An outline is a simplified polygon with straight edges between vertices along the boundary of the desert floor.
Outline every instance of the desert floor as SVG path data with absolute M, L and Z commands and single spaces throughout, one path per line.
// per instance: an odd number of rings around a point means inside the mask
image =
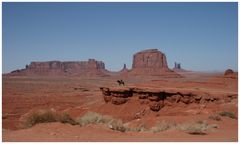
M 13 76 L 3 76 L 3 91 L 2 100 L 3 114 L 2 118 L 3 126 L 3 141 L 238 141 L 238 101 L 237 97 L 238 93 L 238 82 L 237 78 L 224 77 L 223 74 L 213 74 L 189 72 L 184 72 L 183 78 L 131 77 L 126 76 L 98 77 L 35 77 Z M 123 105 L 114 105 L 110 103 L 105 103 L 99 87 L 107 87 L 118 86 L 115 81 L 122 78 L 126 83 L 125 87 L 129 86 L 144 87 L 152 87 L 161 89 L 168 88 L 173 88 L 189 90 L 196 90 L 203 91 L 207 93 L 213 93 L 220 99 L 217 103 L 211 102 L 200 104 L 191 104 L 177 103 L 171 106 L 164 106 L 159 112 L 153 112 L 136 100 L 132 100 Z M 28 128 L 21 128 L 22 117 L 31 111 L 40 109 L 53 109 L 58 112 L 66 112 L 73 118 L 77 118 L 89 111 L 96 112 L 103 115 L 109 115 L 133 126 L 140 123 L 145 125 L 145 127 L 150 129 L 155 126 L 157 122 L 161 121 L 178 124 L 195 122 L 199 121 L 203 121 L 209 125 L 214 125 L 214 128 L 209 130 L 204 134 L 190 134 L 175 128 L 170 128 L 156 133 L 149 131 L 130 131 L 122 132 L 110 129 L 105 124 L 91 124 L 83 126 L 67 124 L 58 122 L 44 123 L 37 124 Z M 222 120 L 215 120 L 208 117 L 219 113 L 220 112 L 230 112 L 235 114 L 235 118 L 224 116 L 219 116 Z M 145 115 L 139 118 L 134 118 L 135 114 L 143 110 L 148 111 Z M 229 94 L 229 100 L 223 97 Z

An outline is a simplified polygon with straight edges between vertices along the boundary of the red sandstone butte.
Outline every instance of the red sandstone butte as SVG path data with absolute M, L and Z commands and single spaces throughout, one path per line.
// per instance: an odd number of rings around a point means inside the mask
M 130 74 L 135 75 L 147 75 L 154 76 L 171 77 L 179 77 L 181 76 L 168 68 L 167 61 L 165 54 L 160 51 L 157 50 L 159 49 L 147 49 L 149 50 L 144 50 L 134 54 L 133 59 L 132 69 L 130 73 Z
M 231 69 L 227 69 L 224 74 L 226 77 L 226 75 L 230 75 L 234 73 L 235 72 Z

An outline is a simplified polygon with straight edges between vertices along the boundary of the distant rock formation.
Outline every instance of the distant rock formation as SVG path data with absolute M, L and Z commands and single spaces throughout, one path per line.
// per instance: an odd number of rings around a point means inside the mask
M 135 54 L 134 53 L 133 60 L 132 69 L 130 73 L 133 75 L 149 75 L 154 76 L 171 77 L 179 77 L 181 76 L 177 74 L 168 68 L 167 61 L 165 54 L 159 51 L 157 50 L 159 49 L 150 49 L 142 51 L 141 51 Z
M 31 62 L 30 65 L 26 65 L 26 67 L 25 69 L 17 70 L 11 72 L 10 75 L 91 75 L 105 75 L 105 64 L 101 61 L 97 61 L 94 59 L 90 59 L 87 61 L 75 61 L 63 62 L 57 61 L 37 62 Z
M 118 72 L 112 72 L 105 69 L 105 64 L 101 61 L 97 61 L 94 59 L 90 59 L 87 61 L 68 61 L 64 62 L 58 61 L 34 62 L 32 62 L 23 69 L 13 71 L 7 75 L 25 76 L 34 75 L 46 76 L 51 75 L 49 76 L 76 75 L 83 75 L 92 76 L 96 75 L 101 76 L 114 76 L 119 75 L 127 77 L 130 76 L 150 76 L 167 77 L 165 78 L 174 77 L 182 77 L 178 74 L 172 70 L 168 68 L 167 61 L 165 54 L 161 52 L 156 49 L 150 49 L 141 51 L 133 55 L 133 60 L 132 69 L 128 70 L 125 63 L 122 70 Z
M 181 69 L 181 63 L 176 63 L 175 61 L 175 65 L 174 68 L 179 69 Z
M 126 66 L 126 65 L 125 63 L 121 71 L 119 72 L 123 73 L 127 73 L 129 71 Z
M 233 74 L 235 72 L 231 69 L 227 69 L 224 74 L 225 76 Z
M 181 63 L 179 63 L 175 62 L 174 65 L 173 71 L 176 72 L 187 72 L 187 70 L 183 69 L 182 70 Z
M 224 77 L 227 78 L 237 79 L 238 77 L 238 72 L 235 72 L 231 69 L 227 69 L 224 73 Z

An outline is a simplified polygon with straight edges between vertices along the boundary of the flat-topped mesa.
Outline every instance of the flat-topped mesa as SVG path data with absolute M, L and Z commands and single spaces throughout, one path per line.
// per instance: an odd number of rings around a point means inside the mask
M 76 75 L 81 74 L 88 75 L 103 75 L 105 70 L 105 64 L 101 61 L 97 61 L 94 59 L 90 59 L 87 61 L 65 61 L 67 62 L 56 61 L 36 62 L 31 62 L 30 65 L 26 65 L 26 69 L 23 69 L 18 71 L 14 71 L 10 74 L 21 75 Z
M 153 75 L 167 77 L 180 77 L 180 75 L 179 75 L 168 68 L 167 61 L 165 54 L 160 51 L 157 49 L 147 49 L 149 50 L 144 50 L 134 54 L 133 58 L 133 62 L 132 67 L 131 74 L 136 75 Z
M 139 52 L 135 54 L 134 53 L 133 59 L 133 63 L 132 67 L 133 69 L 140 68 L 145 68 L 143 69 L 150 68 L 157 68 L 161 69 L 164 68 L 168 69 L 167 62 L 165 54 L 164 54 L 156 49 L 147 49 L 149 50 L 144 50 Z

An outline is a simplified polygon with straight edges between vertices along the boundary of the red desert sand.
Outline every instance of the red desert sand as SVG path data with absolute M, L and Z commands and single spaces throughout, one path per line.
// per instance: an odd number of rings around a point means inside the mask
M 3 94 L 2 98 L 3 114 L 2 118 L 3 124 L 3 141 L 7 142 L 26 141 L 138 141 L 165 141 L 169 142 L 178 141 L 238 141 L 238 73 L 230 70 L 220 73 L 203 73 L 186 70 L 179 70 L 180 66 L 175 64 L 175 70 L 171 70 L 168 66 L 167 62 L 166 55 L 156 49 L 150 49 L 136 53 L 133 58 L 133 64 L 132 69 L 127 69 L 126 65 L 118 72 L 113 72 L 106 70 L 103 62 L 92 59 L 87 61 L 71 62 L 50 61 L 48 62 L 33 62 L 24 69 L 14 71 L 8 74 L 3 74 Z M 123 83 L 116 82 L 122 80 Z

